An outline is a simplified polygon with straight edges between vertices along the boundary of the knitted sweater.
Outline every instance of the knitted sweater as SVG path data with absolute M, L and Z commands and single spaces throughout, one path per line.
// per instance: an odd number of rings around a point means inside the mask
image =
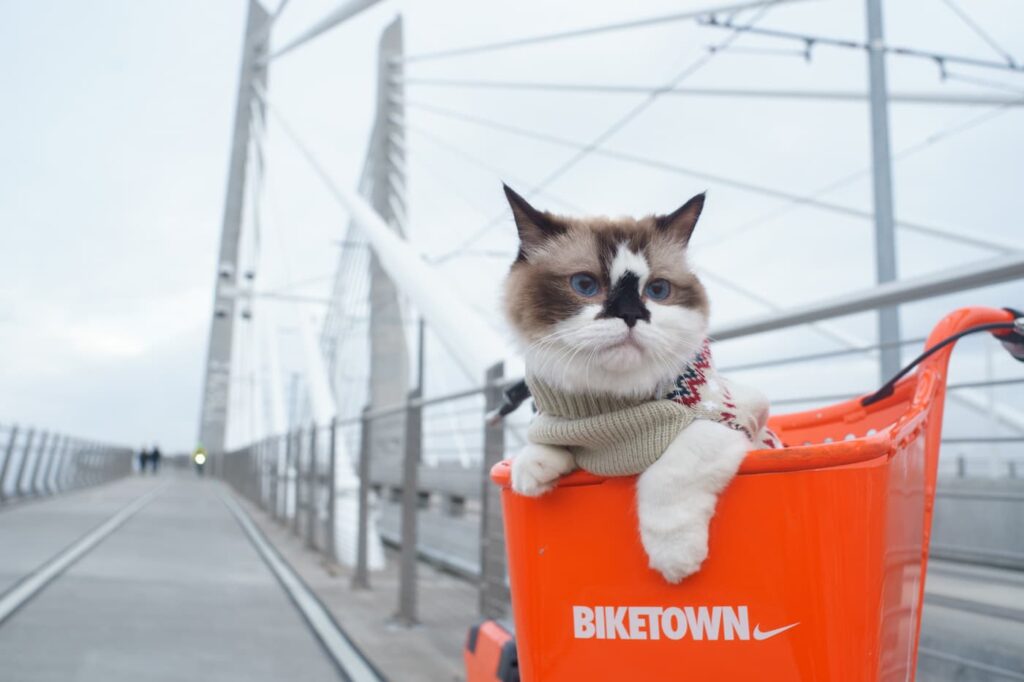
M 626 398 L 608 395 L 572 394 L 560 391 L 527 373 L 527 383 L 538 411 L 528 429 L 531 442 L 565 447 L 571 451 L 578 467 L 595 474 L 609 476 L 630 475 L 640 473 L 657 460 L 680 431 L 697 419 L 717 421 L 742 432 L 758 447 L 781 447 L 777 437 L 765 427 L 768 411 L 767 401 L 758 393 L 732 385 L 714 371 L 707 341 L 662 397 Z

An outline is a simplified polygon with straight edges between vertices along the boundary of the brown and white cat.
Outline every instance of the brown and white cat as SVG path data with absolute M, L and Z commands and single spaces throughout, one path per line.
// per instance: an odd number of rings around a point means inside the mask
M 705 289 L 687 263 L 687 246 L 704 204 L 704 194 L 697 195 L 671 214 L 639 218 L 574 218 L 537 210 L 507 186 L 505 190 L 518 230 L 521 247 L 505 283 L 505 312 L 525 355 L 527 377 L 561 395 L 605 396 L 611 400 L 656 401 L 669 397 L 686 371 L 696 381 L 712 383 L 707 337 L 709 303 Z M 637 500 L 641 537 L 651 566 L 673 583 L 697 571 L 707 555 L 708 527 L 719 496 L 754 441 L 766 440 L 767 401 L 758 392 L 730 384 L 724 394 L 752 414 L 747 426 L 717 418 L 694 419 L 678 431 L 671 432 L 662 453 L 660 449 L 637 480 Z M 532 438 L 512 462 L 512 488 L 523 495 L 540 495 L 551 489 L 558 477 L 577 467 L 572 440 L 556 441 Z M 694 370 L 695 356 L 707 363 Z

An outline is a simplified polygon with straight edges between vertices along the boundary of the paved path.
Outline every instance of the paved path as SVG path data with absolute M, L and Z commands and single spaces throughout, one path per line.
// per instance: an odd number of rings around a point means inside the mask
M 227 681 L 296 680 L 311 681 L 344 679 L 220 497 L 218 483 L 168 475 L 167 480 L 133 479 L 66 496 L 27 504 L 0 513 L 0 593 L 7 591 L 18 581 L 136 499 L 161 485 L 153 499 L 0 624 L 0 679 L 14 681 L 75 681 L 222 680 Z
M 334 660 L 356 681 L 379 679 L 375 672 L 352 672 L 359 667 L 338 654 L 337 647 L 317 641 L 350 641 L 372 658 L 389 679 L 446 682 L 462 679 L 461 651 L 467 624 L 475 620 L 476 594 L 472 584 L 421 565 L 420 628 L 395 627 L 390 621 L 396 601 L 395 562 L 372 578 L 373 590 L 351 591 L 349 571 L 325 562 L 289 532 L 240 499 L 226 505 L 224 485 L 167 472 L 161 479 L 138 478 L 0 510 L 0 680 L 23 682 L 191 680 L 233 681 L 298 680 L 313 682 L 346 679 Z M 929 576 L 919 675 L 922 682 L 958 679 L 1024 680 L 1024 577 L 1019 573 L 933 560 Z M 9 607 L 34 581 L 44 586 L 14 612 Z M 59 573 L 52 559 L 68 555 L 70 547 L 78 557 Z M 467 552 L 468 543 L 442 545 L 443 552 Z M 317 592 L 302 595 L 308 584 Z M 268 564 L 285 573 L 275 576 Z

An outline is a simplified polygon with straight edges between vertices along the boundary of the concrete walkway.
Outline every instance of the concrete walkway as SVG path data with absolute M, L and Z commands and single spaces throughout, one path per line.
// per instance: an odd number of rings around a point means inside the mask
M 391 620 L 397 601 L 397 561 L 372 576 L 372 590 L 351 590 L 350 572 L 305 549 L 302 540 L 217 482 L 169 471 L 159 478 L 138 478 L 0 509 L 0 680 L 130 682 L 193 680 L 231 681 L 328 680 L 350 679 L 455 682 L 464 678 L 461 657 L 467 626 L 477 619 L 475 585 L 421 563 L 419 627 L 399 627 Z M 1017 572 L 933 560 L 929 572 L 918 679 L 927 682 L 950 680 L 1024 680 L 1024 576 Z M 323 628 L 337 625 L 333 640 L 345 640 L 352 649 L 347 664 Z M 377 671 L 354 673 L 352 654 L 369 657 Z M 58 571 L 53 559 L 70 553 L 78 558 Z M 21 593 L 33 595 L 14 610 Z M 293 578 L 281 577 L 282 564 Z M 32 582 L 43 586 L 32 594 Z
M 136 479 L 0 511 L 0 594 L 80 537 L 156 486 L 163 486 L 147 504 L 0 624 L 0 679 L 31 681 L 74 681 L 222 680 L 226 681 L 335 680 L 343 678 L 219 496 L 220 484 L 167 473 L 166 480 Z

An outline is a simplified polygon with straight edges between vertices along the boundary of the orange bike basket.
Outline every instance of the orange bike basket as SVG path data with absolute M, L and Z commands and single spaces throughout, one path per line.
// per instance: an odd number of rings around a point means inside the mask
M 520 676 L 526 682 L 601 680 L 645 681 L 867 681 L 912 680 L 914 676 L 950 345 L 931 356 L 899 383 L 891 396 L 864 408 L 858 400 L 771 419 L 771 425 L 789 448 L 750 452 L 721 501 L 711 526 L 709 557 L 699 573 L 674 586 L 648 567 L 639 538 L 633 477 L 602 478 L 579 471 L 564 477 L 552 493 L 533 499 L 510 492 L 507 461 L 492 469 L 492 479 L 501 486 Z M 932 331 L 928 345 L 974 325 L 1013 320 L 1009 311 L 972 307 L 951 313 Z

